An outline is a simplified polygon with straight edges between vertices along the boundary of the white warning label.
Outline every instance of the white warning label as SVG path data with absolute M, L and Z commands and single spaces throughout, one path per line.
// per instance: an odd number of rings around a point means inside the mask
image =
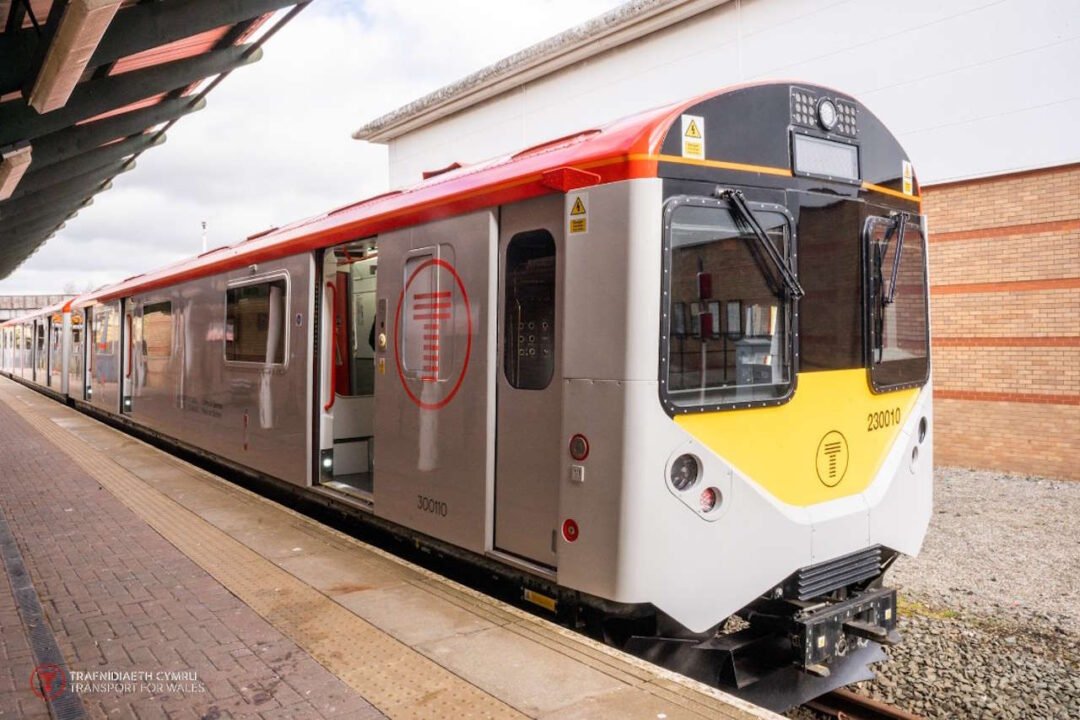
M 567 201 L 567 232 L 569 235 L 580 234 L 586 234 L 588 231 L 588 193 L 575 193 L 568 196 Z
M 911 163 L 905 160 L 902 163 L 902 190 L 905 195 L 913 195 L 913 168 Z
M 705 126 L 703 116 L 681 115 L 682 131 L 681 153 L 684 158 L 705 160 Z

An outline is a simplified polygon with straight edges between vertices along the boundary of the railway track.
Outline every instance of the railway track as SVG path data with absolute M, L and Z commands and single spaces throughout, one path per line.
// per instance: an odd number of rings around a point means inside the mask
M 891 705 L 855 693 L 845 689 L 838 689 L 805 704 L 809 708 L 838 720 L 924 720 L 921 716 L 913 714 Z

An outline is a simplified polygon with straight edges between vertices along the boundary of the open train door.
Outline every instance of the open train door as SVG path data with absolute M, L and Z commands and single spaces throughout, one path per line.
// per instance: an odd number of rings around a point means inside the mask
M 557 565 L 556 551 L 562 442 L 561 334 L 563 309 L 561 302 L 563 242 L 562 224 L 564 197 L 558 194 L 504 207 L 500 219 L 499 248 L 499 298 L 497 394 L 497 429 L 494 545 L 497 549 L 553 568 Z
M 320 386 L 323 390 L 318 404 L 319 422 L 317 484 L 344 494 L 367 504 L 373 501 L 375 437 L 374 357 L 375 353 L 375 299 L 377 283 L 378 253 L 375 238 L 364 238 L 327 250 L 322 259 L 322 313 L 320 345 Z

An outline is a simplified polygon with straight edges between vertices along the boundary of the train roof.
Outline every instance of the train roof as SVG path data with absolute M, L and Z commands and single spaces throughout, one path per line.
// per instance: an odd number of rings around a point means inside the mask
M 0 323 L 0 327 L 6 327 L 24 323 L 37 318 L 51 315 L 55 313 L 64 313 L 70 311 L 74 303 L 77 298 L 71 298 L 60 302 L 8 320 Z
M 656 177 L 657 153 L 669 127 L 682 110 L 713 94 L 640 113 L 603 126 L 545 142 L 513 154 L 440 172 L 410 187 L 381 194 L 285 226 L 258 233 L 237 244 L 216 249 L 172 265 L 110 285 L 76 299 L 76 307 L 109 300 L 298 253 L 334 245 L 402 227 L 537 196 L 603 183 L 639 177 Z
M 700 103 L 748 88 L 789 84 L 775 81 L 736 85 L 626 117 L 599 128 L 588 129 L 539 144 L 513 154 L 462 167 L 455 165 L 429 174 L 426 179 L 410 187 L 374 196 L 294 223 L 257 233 L 234 245 L 218 248 L 154 271 L 132 277 L 74 298 L 69 307 L 80 307 L 141 293 L 279 258 L 323 248 L 425 222 L 543 195 L 634 178 L 657 177 L 659 163 L 672 162 L 737 170 L 769 176 L 792 176 L 790 168 L 758 166 L 710 160 L 694 160 L 662 154 L 665 138 L 682 113 Z M 863 189 L 900 196 L 900 192 L 864 182 Z

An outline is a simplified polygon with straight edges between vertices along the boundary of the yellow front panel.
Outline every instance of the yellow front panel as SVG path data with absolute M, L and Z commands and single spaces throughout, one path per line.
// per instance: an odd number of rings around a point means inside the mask
M 877 394 L 871 393 L 865 369 L 799 373 L 797 391 L 788 403 L 773 407 L 681 415 L 674 418 L 677 424 L 779 500 L 792 505 L 806 506 L 863 492 L 872 481 L 915 403 L 919 388 Z

